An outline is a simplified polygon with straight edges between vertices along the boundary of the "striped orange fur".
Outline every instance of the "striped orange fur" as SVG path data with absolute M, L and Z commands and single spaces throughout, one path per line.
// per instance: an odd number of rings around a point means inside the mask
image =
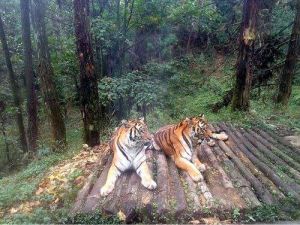
M 187 118 L 183 120 L 178 124 L 174 125 L 168 125 L 161 128 L 154 134 L 154 138 L 153 145 L 156 150 L 163 150 L 166 155 L 170 156 L 178 167 L 188 172 L 194 181 L 198 181 L 203 179 L 203 178 L 200 172 L 201 170 L 205 170 L 205 166 L 199 160 L 197 156 L 196 152 L 193 151 L 192 139 L 196 137 L 202 139 L 208 139 L 211 137 L 219 139 L 227 139 L 226 135 L 222 136 L 218 136 L 218 134 L 214 134 L 208 127 L 208 123 L 203 114 L 197 117 Z

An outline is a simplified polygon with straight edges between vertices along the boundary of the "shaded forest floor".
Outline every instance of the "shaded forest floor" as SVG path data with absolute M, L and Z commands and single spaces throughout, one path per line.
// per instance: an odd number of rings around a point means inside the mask
M 196 58 L 187 58 L 162 65 L 162 67 L 171 68 L 176 72 L 171 75 L 169 81 L 161 84 L 166 93 L 162 102 L 147 115 L 147 121 L 152 131 L 165 124 L 176 122 L 184 117 L 198 114 L 204 112 L 210 121 L 226 121 L 244 126 L 256 125 L 272 129 L 281 136 L 300 133 L 300 86 L 294 86 L 289 108 L 278 107 L 273 104 L 273 97 L 276 92 L 276 88 L 267 88 L 260 91 L 256 90 L 252 91 L 251 109 L 248 113 L 232 112 L 230 108 L 224 108 L 217 114 L 212 113 L 210 109 L 211 104 L 221 99 L 224 94 L 232 85 L 235 59 L 228 59 L 212 56 L 208 58 L 201 55 Z M 21 167 L 9 175 L 2 173 L 0 179 L 0 223 L 62 223 L 67 222 L 67 214 L 70 206 L 73 202 L 77 192 L 82 185 L 86 177 L 94 168 L 94 164 L 101 151 L 96 150 L 89 152 L 82 150 L 81 127 L 79 110 L 71 108 L 67 121 L 67 130 L 68 148 L 62 153 L 52 153 L 49 149 L 49 133 L 48 124 L 43 124 L 39 153 L 36 159 L 25 167 Z M 120 218 L 98 218 L 98 220 L 89 220 L 85 221 L 113 223 L 120 222 Z M 108 134 L 113 127 L 102 133 Z M 107 139 L 110 135 L 105 135 L 102 139 Z M 136 116 L 137 112 L 132 112 L 132 116 Z

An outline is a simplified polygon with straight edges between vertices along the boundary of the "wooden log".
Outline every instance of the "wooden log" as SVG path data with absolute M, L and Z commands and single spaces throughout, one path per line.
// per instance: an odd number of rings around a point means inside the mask
M 161 150 L 157 155 L 157 193 L 156 197 L 157 205 L 157 211 L 159 216 L 162 216 L 169 211 L 170 211 L 169 200 L 168 202 L 169 194 L 169 174 L 167 161 L 165 156 L 163 152 Z
M 259 160 L 247 149 L 245 145 L 243 146 L 239 146 L 240 148 L 243 152 L 252 162 L 254 164 L 268 177 L 287 195 L 293 195 L 296 199 L 300 201 L 300 195 L 291 187 L 281 180 L 279 176 L 265 164 Z M 243 143 L 247 142 L 245 139 L 238 131 L 234 130 L 230 127 L 229 127 L 233 133 L 235 133 L 243 142 Z
M 232 181 L 234 187 L 243 199 L 246 204 L 246 208 L 255 208 L 261 205 L 260 201 L 257 199 L 256 195 L 252 191 L 250 182 L 246 180 L 235 166 L 233 162 L 229 160 L 229 159 L 220 148 L 218 145 L 213 148 L 213 151 L 218 155 L 218 159 L 220 162 L 222 166 L 229 176 L 231 181 Z
M 217 169 L 221 176 L 221 181 L 224 187 L 227 188 L 233 188 L 233 185 L 229 178 L 223 169 L 219 164 L 217 159 L 211 149 L 211 148 L 204 144 L 202 149 L 203 149 L 213 168 Z
M 265 132 L 275 140 L 279 143 L 282 144 L 282 145 L 287 147 L 298 154 L 300 154 L 300 149 L 296 147 L 289 142 L 285 140 L 281 137 L 277 136 L 279 135 L 274 134 L 274 132 L 270 130 L 266 129 L 264 131 L 260 130 L 261 132 Z
M 244 177 L 248 180 L 255 191 L 257 195 L 263 202 L 267 204 L 271 204 L 274 203 L 274 199 L 269 190 L 265 188 L 262 184 L 249 170 L 242 162 L 233 152 L 230 147 L 226 145 L 223 141 L 219 140 L 217 142 L 220 148 L 221 148 L 231 161 L 233 161 L 243 176 Z M 231 133 L 229 133 L 227 129 L 226 132 L 232 137 Z
M 102 211 L 106 214 L 113 215 L 117 214 L 120 210 L 120 206 L 121 198 L 120 198 L 122 190 L 126 189 L 127 187 L 128 180 L 129 176 L 129 172 L 125 172 L 117 179 L 114 190 L 107 196 L 105 198 L 101 206 Z
M 279 165 L 287 169 L 289 174 L 294 178 L 298 180 L 300 180 L 300 172 L 291 167 L 284 161 L 276 155 L 270 150 L 266 147 L 257 139 L 255 135 L 253 135 L 249 132 L 247 132 L 248 130 L 243 129 L 245 130 L 240 130 L 243 134 L 249 141 L 251 143 L 261 152 L 268 158 L 276 165 Z
M 111 155 L 104 168 L 100 176 L 94 185 L 91 191 L 88 196 L 87 195 L 86 201 L 82 209 L 82 212 L 85 213 L 89 213 L 95 210 L 99 204 L 101 198 L 100 194 L 100 190 L 103 185 L 105 184 L 108 171 L 110 167 L 112 160 L 113 156 Z
M 201 205 L 199 197 L 200 193 L 197 190 L 197 185 L 192 179 L 186 171 L 181 170 L 180 172 L 180 176 L 181 174 L 183 180 L 185 193 L 187 197 L 186 197 L 189 210 L 192 214 L 193 215 L 199 214 L 201 211 Z
M 200 197 L 200 201 L 202 206 L 202 208 L 213 208 L 215 200 L 205 180 L 204 180 L 197 183 L 197 190 L 201 193 L 199 197 Z M 208 165 L 206 160 L 206 156 L 204 152 L 201 148 L 201 145 L 197 145 L 195 148 L 196 153 L 201 162 L 208 168 Z M 207 170 L 202 173 L 204 177 L 205 178 L 207 171 Z
M 253 131 L 252 129 L 248 129 L 246 130 L 250 133 L 258 140 L 269 149 L 281 158 L 289 165 L 293 167 L 299 171 L 300 169 L 300 165 L 296 160 L 294 156 L 293 158 L 284 153 L 285 152 L 281 150 L 274 145 L 267 139 L 263 138 L 262 136 L 258 135 L 258 133 Z M 299 156 L 299 162 L 300 160 L 300 154 Z
M 257 128 L 253 128 L 254 131 L 256 132 L 266 140 L 271 143 L 275 146 L 279 148 L 282 152 L 283 151 L 291 157 L 298 162 L 300 162 L 300 154 L 296 151 L 277 141 L 278 137 L 277 138 L 273 138 L 273 137 L 269 135 L 270 134 L 262 130 Z
M 178 170 L 174 162 L 171 158 L 168 158 L 167 161 L 169 167 L 170 179 L 170 197 L 171 201 L 173 198 L 175 201 L 174 209 L 175 210 L 171 209 L 173 214 L 175 211 L 175 214 L 178 220 L 187 210 L 187 205 L 186 198 L 184 190 L 183 185 L 181 182 L 179 175 Z
M 83 206 L 84 202 L 85 202 L 86 198 L 91 190 L 93 185 L 93 183 L 95 180 L 103 170 L 104 168 L 105 163 L 109 160 L 109 154 L 106 154 L 104 155 L 98 159 L 95 165 L 95 171 L 89 175 L 85 182 L 84 186 L 81 189 L 78 193 L 73 207 L 71 210 L 71 216 L 75 216 L 80 211 Z
M 153 221 L 153 204 L 157 204 L 153 202 L 154 200 L 154 193 L 156 190 L 153 191 L 146 188 L 142 185 L 140 183 L 140 187 L 138 201 L 138 207 L 140 211 L 143 216 L 142 221 L 149 221 L 147 222 Z M 156 182 L 156 176 L 155 178 L 156 172 L 155 170 L 156 168 L 157 153 L 150 149 L 146 151 L 147 163 L 148 167 L 152 172 L 153 178 Z
M 235 134 L 230 131 L 226 125 L 227 124 L 219 124 L 219 126 L 223 129 L 229 134 L 230 134 L 230 141 L 227 142 L 227 144 L 240 159 L 244 164 L 250 171 L 263 185 L 264 186 L 269 189 L 270 193 L 272 193 L 272 196 L 277 196 L 278 199 L 285 197 L 284 195 L 279 189 L 269 178 L 265 176 L 265 174 L 256 167 L 247 157 L 243 152 L 239 150 L 238 143 L 242 147 L 244 147 L 240 140 Z
M 128 223 L 132 223 L 136 221 L 138 216 L 137 211 L 138 213 L 137 204 L 137 200 L 139 193 L 139 189 L 141 180 L 135 171 L 129 171 L 127 177 L 128 178 L 124 181 L 128 183 L 127 188 L 122 188 L 123 190 L 121 194 L 120 203 L 120 210 L 124 213 L 126 217 L 125 222 Z
M 271 172 L 276 175 L 273 179 L 275 178 L 275 179 L 279 178 L 279 179 L 283 184 L 283 182 L 289 187 L 296 192 L 300 192 L 300 185 L 298 184 L 285 173 L 282 171 L 280 171 L 280 176 L 283 176 L 283 181 L 276 173 L 279 169 L 274 165 L 262 154 L 261 154 L 259 150 L 247 140 L 246 136 L 249 136 L 246 134 L 242 134 L 243 132 L 241 128 L 235 128 L 234 131 L 237 135 L 242 141 L 242 144 L 246 147 L 247 151 L 245 151 L 252 154 L 250 155 L 256 157 L 252 159 L 257 159 L 259 164 L 260 165 L 264 167 L 262 168 L 268 169 L 269 172 Z
M 224 178 L 216 161 L 215 157 L 211 155 L 209 156 L 205 153 L 213 154 L 209 147 L 206 143 L 201 143 L 201 150 L 204 154 L 206 156 L 202 159 L 208 166 L 204 174 L 205 180 L 209 188 L 209 189 L 213 196 L 213 204 L 210 208 L 218 212 L 223 211 L 228 212 L 235 208 L 243 208 L 245 205 L 244 201 L 240 197 L 235 191 L 232 184 L 226 174 L 225 174 L 226 178 Z M 220 169 L 225 173 L 222 168 Z M 225 182 L 225 187 L 224 185 Z

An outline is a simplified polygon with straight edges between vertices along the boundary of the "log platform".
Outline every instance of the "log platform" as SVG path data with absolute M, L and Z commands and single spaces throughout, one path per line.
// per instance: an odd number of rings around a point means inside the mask
M 78 193 L 74 206 L 71 211 L 71 215 L 97 213 L 114 215 L 120 213 L 125 216 L 125 222 L 160 222 L 189 221 L 214 215 L 223 220 L 230 219 L 233 211 L 237 209 L 241 212 L 254 209 L 265 204 L 276 204 L 287 197 L 292 197 L 300 203 L 300 149 L 294 147 L 269 131 L 256 128 L 245 128 L 235 127 L 230 124 L 223 123 L 211 124 L 211 129 L 217 131 L 224 131 L 229 135 L 229 139 L 224 142 L 217 139 L 215 147 L 210 147 L 205 143 L 195 149 L 201 161 L 206 165 L 207 169 L 203 172 L 204 181 L 195 183 L 187 173 L 177 168 L 172 160 L 160 152 L 153 150 L 146 150 L 147 162 L 153 173 L 154 180 L 158 183 L 157 189 L 153 191 L 148 190 L 141 185 L 140 179 L 135 172 L 131 171 L 126 172 L 118 178 L 115 188 L 112 193 L 105 197 L 100 197 L 100 189 L 104 184 L 112 159 L 112 155 L 107 155 L 99 160 L 99 169 L 87 179 L 86 183 Z

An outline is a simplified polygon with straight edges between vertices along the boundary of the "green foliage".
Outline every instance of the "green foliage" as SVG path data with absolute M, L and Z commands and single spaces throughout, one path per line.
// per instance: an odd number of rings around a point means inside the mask
M 274 222 L 279 220 L 280 216 L 280 212 L 278 207 L 276 206 L 266 205 L 262 205 L 250 213 L 248 214 L 246 214 L 246 221 L 249 222 L 263 222 L 261 221 L 268 222 Z
M 67 222 L 69 223 L 82 224 L 118 224 L 122 223 L 117 216 L 109 216 L 101 215 L 98 211 L 97 213 L 89 214 L 75 215 L 77 216 L 73 218 L 69 218 Z

